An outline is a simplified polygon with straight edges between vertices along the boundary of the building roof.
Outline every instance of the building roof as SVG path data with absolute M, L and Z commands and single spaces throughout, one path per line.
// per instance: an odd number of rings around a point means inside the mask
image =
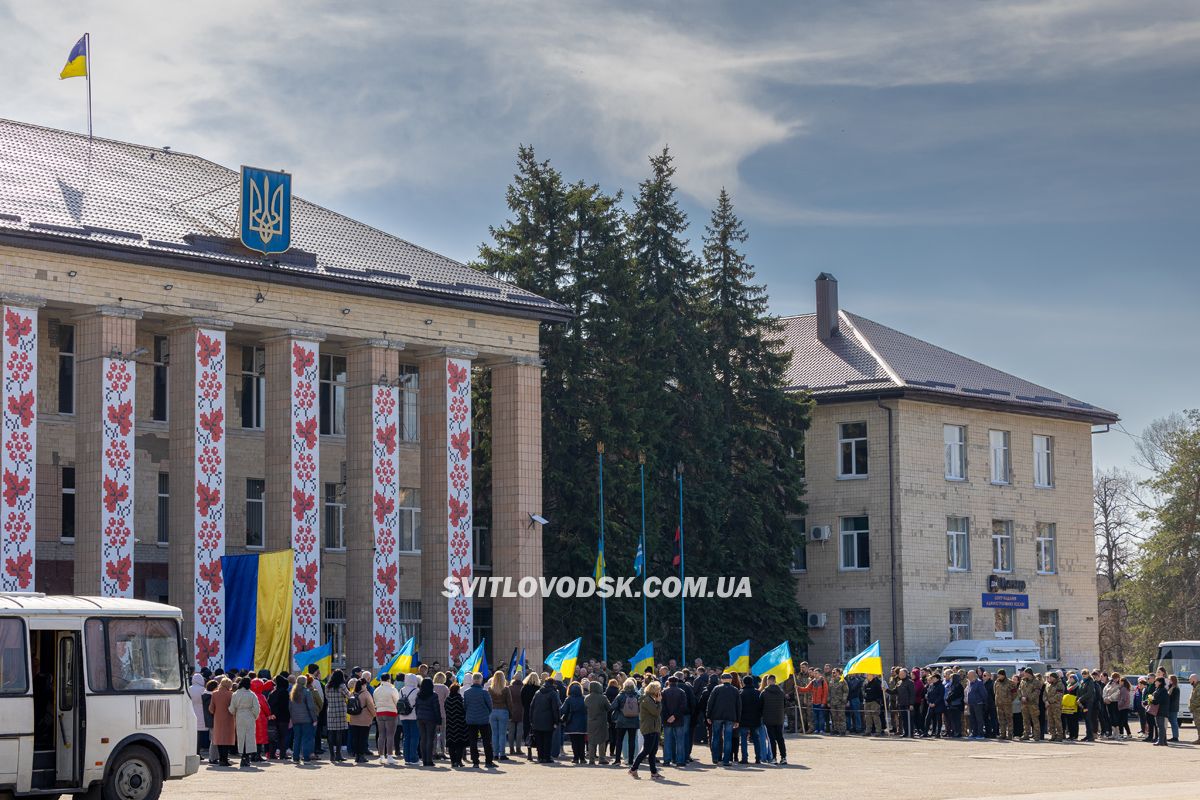
M 1015 412 L 1071 418 L 1102 424 L 1118 421 L 1116 414 L 1014 376 L 857 315 L 839 309 L 839 330 L 827 342 L 818 338 L 816 314 L 783 318 L 784 342 L 792 354 L 787 380 L 792 389 L 810 391 L 819 402 L 884 394 L 902 394 L 935 401 L 1004 407 Z
M 196 156 L 169 150 L 98 138 L 0 119 L 0 242 L 36 247 L 67 248 L 70 253 L 85 250 L 96 256 L 157 263 L 203 271 L 217 267 L 278 282 L 293 282 L 334 291 L 366 292 L 416 302 L 484 308 L 495 313 L 560 320 L 570 313 L 563 306 L 515 287 L 451 259 L 297 197 L 293 196 L 292 251 L 265 260 L 241 247 L 237 241 L 241 173 Z

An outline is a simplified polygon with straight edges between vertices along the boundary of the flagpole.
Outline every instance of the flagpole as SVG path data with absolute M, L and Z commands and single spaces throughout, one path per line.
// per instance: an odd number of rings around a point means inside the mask
M 85 63 L 86 65 L 85 76 L 87 88 L 87 105 L 88 127 L 89 140 L 93 138 L 92 109 L 91 77 L 92 73 L 92 50 L 90 42 L 90 33 L 85 32 Z
M 680 598 L 681 606 L 680 610 L 681 616 L 681 663 L 686 665 L 687 661 L 686 654 L 686 627 L 685 596 L 682 585 L 685 573 L 683 512 L 683 473 L 684 467 L 681 461 L 677 466 L 679 505 L 679 554 L 680 558 L 679 573 L 681 585 Z
M 600 567 L 598 580 L 603 577 L 605 572 L 604 551 L 605 534 L 604 527 L 604 499 L 603 476 L 603 462 L 604 446 L 603 442 L 598 442 L 597 447 L 599 491 L 599 555 Z M 602 659 L 607 665 L 607 625 L 606 598 L 602 593 L 601 597 L 602 605 Z M 565 675 L 564 679 L 570 680 Z
M 640 545 L 642 560 L 641 574 L 642 580 L 643 616 L 643 643 L 648 642 L 648 601 L 645 586 L 648 560 L 646 551 L 645 528 L 645 477 L 644 473 L 645 455 L 642 451 L 639 455 L 639 469 L 641 489 L 641 522 Z

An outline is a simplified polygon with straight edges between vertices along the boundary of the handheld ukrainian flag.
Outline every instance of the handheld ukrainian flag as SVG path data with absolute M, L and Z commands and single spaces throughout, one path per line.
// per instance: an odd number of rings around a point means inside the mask
M 517 648 L 514 648 L 512 660 L 511 658 L 508 676 L 510 683 L 515 677 L 519 675 L 524 678 L 526 671 L 526 662 L 525 649 L 521 647 L 519 659 L 517 656 Z
M 76 42 L 70 52 L 67 61 L 60 74 L 60 79 L 64 79 L 76 77 L 88 77 L 88 35 L 86 34 Z
M 268 669 L 274 675 L 290 668 L 293 588 L 293 551 L 289 549 L 275 552 L 220 557 L 220 568 L 225 590 L 225 669 Z
M 545 664 L 551 673 L 558 672 L 565 681 L 569 682 L 574 675 L 581 643 L 580 637 L 550 653 L 545 659 Z
M 635 576 L 641 577 L 645 568 L 645 556 L 643 544 L 639 542 L 634 561 Z
M 410 637 L 392 658 L 382 666 L 372 681 L 372 686 L 379 686 L 379 675 L 386 674 L 394 676 L 414 672 L 414 666 L 416 655 L 415 637 Z
M 843 671 L 843 676 L 848 676 L 854 674 L 881 675 L 883 674 L 879 640 L 876 640 L 863 651 L 850 660 Z
M 732 648 L 729 652 L 729 657 L 730 665 L 725 672 L 744 674 L 750 672 L 750 639 Z
M 304 652 L 295 654 L 293 658 L 299 670 L 303 673 L 311 664 L 317 664 L 319 671 L 319 676 L 327 678 L 332 672 L 332 642 L 327 642 L 323 645 Z
M 484 651 L 485 640 L 481 640 L 480 643 L 464 661 L 460 667 L 455 680 L 462 686 L 466 678 L 475 672 L 480 672 L 486 676 L 487 669 L 486 658 Z
M 763 655 L 751 668 L 751 672 L 758 677 L 764 677 L 772 674 L 780 684 L 794 673 L 794 669 L 791 656 L 789 643 L 785 642 Z
M 598 552 L 598 554 L 594 569 L 594 579 L 598 582 L 606 575 L 606 563 L 603 548 L 602 546 Z
M 653 642 L 648 642 L 636 653 L 630 661 L 630 673 L 643 673 L 647 669 L 653 669 L 654 665 L 654 659 Z

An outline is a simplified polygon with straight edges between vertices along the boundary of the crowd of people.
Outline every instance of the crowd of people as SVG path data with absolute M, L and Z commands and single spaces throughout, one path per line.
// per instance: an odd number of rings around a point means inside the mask
M 300 765 L 327 755 L 329 761 L 431 767 L 448 760 L 452 768 L 480 767 L 481 749 L 486 769 L 514 757 L 550 764 L 569 753 L 572 764 L 625 766 L 634 778 L 645 763 L 652 777 L 660 777 L 660 764 L 684 768 L 693 761 L 693 745 L 707 746 L 713 765 L 748 764 L 752 748 L 754 764 L 787 765 L 785 731 L 807 734 L 1064 741 L 1138 738 L 1161 746 L 1178 741 L 1179 683 L 1164 671 L 1135 678 L 1094 670 L 1007 675 L 1005 670 L 892 668 L 890 675 L 843 675 L 840 668 L 800 666 L 786 681 L 705 667 L 679 668 L 674 661 L 639 674 L 622 672 L 621 665 L 590 661 L 579 666 L 573 679 L 565 682 L 558 673 L 517 673 L 510 682 L 502 668 L 488 678 L 476 672 L 459 684 L 452 674 L 421 665 L 414 674 L 374 676 L 359 667 L 322 676 L 314 664 L 301 674 L 204 670 L 192 676 L 190 692 L 196 709 L 199 753 L 218 766 L 288 759 Z M 1193 691 L 1190 703 L 1193 719 L 1200 717 L 1200 691 Z

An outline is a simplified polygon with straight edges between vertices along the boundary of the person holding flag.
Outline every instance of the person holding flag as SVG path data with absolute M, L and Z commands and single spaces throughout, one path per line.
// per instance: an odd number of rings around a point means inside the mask
M 750 672 L 750 639 L 747 640 L 729 650 L 729 657 L 730 665 L 725 671 L 732 673 L 746 674 Z
M 647 669 L 653 669 L 654 665 L 654 650 L 652 642 L 647 642 L 630 660 L 630 674 L 636 674 L 644 672 Z
M 880 651 L 880 643 L 878 639 L 865 649 L 847 662 L 842 676 L 863 675 L 868 679 L 863 689 L 863 696 L 866 714 L 864 729 L 869 736 L 872 728 L 879 729 L 879 703 L 883 704 L 883 718 L 887 719 L 886 696 L 882 686 L 882 661 Z

